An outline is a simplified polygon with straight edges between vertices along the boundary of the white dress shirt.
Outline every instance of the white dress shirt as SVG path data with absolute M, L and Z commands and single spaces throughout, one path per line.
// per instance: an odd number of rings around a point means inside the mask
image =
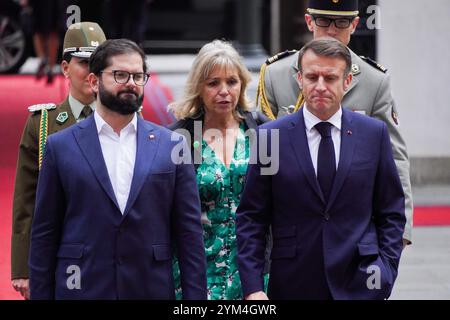
M 303 108 L 304 118 L 309 149 L 312 161 L 316 175 L 317 177 L 317 172 L 318 152 L 321 139 L 321 136 L 319 132 L 314 126 L 318 123 L 322 121 L 308 110 L 306 104 L 305 104 Z M 341 140 L 341 136 L 342 106 L 333 116 L 326 121 L 332 124 L 331 130 L 331 134 L 333 142 L 335 154 L 336 164 L 336 170 L 337 170 L 339 161 Z
M 95 111 L 94 116 L 100 143 L 104 159 L 117 202 L 122 213 L 124 213 L 128 199 L 132 181 L 135 163 L 137 139 L 137 117 L 135 113 L 131 122 L 120 131 L 120 135 L 114 132 L 113 128 L 103 120 L 101 116 Z

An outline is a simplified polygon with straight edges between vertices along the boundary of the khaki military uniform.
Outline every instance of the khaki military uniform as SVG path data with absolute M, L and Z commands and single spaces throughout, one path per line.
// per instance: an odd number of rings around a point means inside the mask
M 383 67 L 370 60 L 364 60 L 351 51 L 353 80 L 342 101 L 342 106 L 381 120 L 386 123 L 389 131 L 395 161 L 405 194 L 405 212 L 407 220 L 403 237 L 405 239 L 411 241 L 413 220 L 412 194 L 409 171 L 409 161 L 405 142 L 400 133 L 396 108 L 391 92 L 389 75 Z M 261 76 L 264 73 L 264 80 L 260 79 L 260 84 L 258 90 L 258 107 L 271 119 L 297 111 L 303 102 L 299 97 L 300 90 L 297 78 L 298 68 L 298 52 L 291 52 L 282 55 L 280 59 L 273 57 L 267 66 L 262 68 Z
M 48 117 L 47 122 L 48 134 L 55 133 L 77 122 L 71 110 L 68 100 L 67 98 L 64 102 L 59 105 L 50 104 L 38 106 L 31 106 L 31 110 L 38 109 L 29 116 L 20 143 L 14 190 L 13 209 L 13 218 L 11 248 L 11 267 L 12 279 L 24 278 L 28 278 L 28 260 L 30 240 L 30 233 L 32 218 L 34 212 L 36 191 L 39 171 L 39 152 L 40 134 L 45 134 L 41 129 L 41 114 L 45 109 Z
M 88 115 L 90 109 L 83 110 L 86 106 L 75 100 L 69 95 L 66 100 L 59 105 L 50 104 L 30 106 L 29 110 L 31 114 L 28 119 L 20 142 L 14 193 L 11 250 L 11 267 L 12 279 L 29 278 L 28 269 L 28 261 L 30 242 L 30 233 L 35 204 L 36 191 L 40 166 L 42 162 L 47 136 L 70 126 Z M 98 46 L 106 40 L 103 30 L 97 23 L 89 22 L 73 23 L 66 32 L 63 44 L 63 60 L 70 62 L 69 56 L 81 59 L 88 59 Z M 92 103 L 90 107 L 92 111 L 94 107 Z

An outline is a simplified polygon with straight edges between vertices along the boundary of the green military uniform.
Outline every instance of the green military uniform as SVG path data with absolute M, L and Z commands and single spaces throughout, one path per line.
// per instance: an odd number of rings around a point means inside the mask
M 412 218 L 413 214 L 412 195 L 409 171 L 409 161 L 405 142 L 400 133 L 396 107 L 391 92 L 389 75 L 385 68 L 370 59 L 361 57 L 351 51 L 353 80 L 342 101 L 342 106 L 381 120 L 386 123 L 389 131 L 395 161 L 405 194 L 405 212 L 407 220 L 403 237 L 410 242 L 412 237 Z M 297 79 L 298 70 L 298 51 L 288 51 L 268 59 L 261 69 L 257 100 L 259 108 L 270 118 L 274 119 L 296 111 L 303 105 L 303 99 Z M 327 15 L 331 15 L 344 12 L 354 14 L 358 12 L 352 9 L 356 5 L 357 10 L 357 1 L 331 1 L 310 1 L 314 9 L 309 8 L 308 12 L 312 14 L 322 13 Z M 341 9 L 339 5 L 346 6 Z
M 84 107 L 81 103 L 69 95 L 64 102 L 58 105 L 52 104 L 35 105 L 28 108 L 31 113 L 24 129 L 20 144 L 14 191 L 11 248 L 11 273 L 12 279 L 28 278 L 28 260 L 30 241 L 30 233 L 35 204 L 35 199 L 39 170 L 43 155 L 47 136 L 70 126 L 86 116 L 89 109 L 93 109 L 93 104 L 86 106 L 86 111 L 81 111 Z M 97 46 L 106 40 L 104 33 L 97 23 L 83 22 L 71 25 L 66 33 L 63 48 L 63 57 L 69 55 L 87 59 Z
M 11 263 L 12 279 L 21 278 L 28 278 L 28 258 L 30 239 L 30 231 L 32 218 L 34 210 L 36 190 L 38 178 L 39 166 L 39 138 L 42 133 L 41 124 L 41 117 L 43 112 L 47 114 L 47 122 L 48 134 L 54 133 L 68 127 L 76 122 L 72 112 L 67 98 L 62 104 L 58 105 L 50 104 L 31 106 L 30 110 L 32 113 L 29 118 L 24 129 L 20 144 L 14 192 L 13 209 L 13 224 L 11 250 Z M 44 130 L 46 126 L 43 122 L 42 126 Z M 56 121 L 59 116 L 60 121 Z

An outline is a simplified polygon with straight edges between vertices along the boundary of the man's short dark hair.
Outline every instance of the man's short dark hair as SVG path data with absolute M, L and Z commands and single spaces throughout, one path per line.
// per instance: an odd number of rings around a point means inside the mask
M 147 67 L 145 61 L 145 54 L 141 48 L 134 42 L 130 40 L 126 39 L 113 39 L 111 40 L 107 40 L 97 47 L 93 54 L 91 56 L 89 60 L 89 68 L 90 72 L 98 76 L 100 75 L 100 72 L 107 68 L 111 64 L 110 59 L 111 57 L 124 54 L 137 53 L 141 56 L 143 63 L 143 72 L 146 73 L 147 71 Z
M 313 51 L 316 55 L 321 56 L 327 57 L 338 58 L 344 60 L 346 64 L 346 67 L 344 71 L 344 77 L 350 72 L 352 63 L 351 60 L 351 55 L 349 49 L 343 44 L 339 41 L 333 38 L 322 38 L 320 39 L 316 39 L 309 42 L 299 51 L 298 64 L 299 71 L 302 72 L 302 59 L 305 53 L 309 50 Z

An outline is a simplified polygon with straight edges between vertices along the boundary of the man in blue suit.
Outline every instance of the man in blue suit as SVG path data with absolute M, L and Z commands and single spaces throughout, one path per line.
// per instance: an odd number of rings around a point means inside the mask
M 143 51 L 132 41 L 122 39 L 106 41 L 91 55 L 89 82 L 97 96 L 97 108 L 93 115 L 76 125 L 49 137 L 39 178 L 35 213 L 32 229 L 30 261 L 30 290 L 32 299 L 175 299 L 172 275 L 172 249 L 176 245 L 180 263 L 183 299 L 206 299 L 206 268 L 199 202 L 193 165 L 177 164 L 172 158 L 172 149 L 180 141 L 173 141 L 172 132 L 135 116 L 143 100 L 144 87 L 148 79 Z
M 278 171 L 271 175 L 261 174 L 261 169 L 267 169 L 267 163 L 261 160 L 249 166 L 245 188 L 237 214 L 238 265 L 245 298 L 250 299 L 266 299 L 263 289 L 263 277 L 265 238 L 268 228 L 272 228 L 273 240 L 268 295 L 270 299 L 384 299 L 389 297 L 396 277 L 402 248 L 402 238 L 405 222 L 404 195 L 392 154 L 387 128 L 383 122 L 342 108 L 341 100 L 352 79 L 351 69 L 351 55 L 347 48 L 337 40 L 325 38 L 311 41 L 300 51 L 298 80 L 305 97 L 305 103 L 301 111 L 261 126 L 259 136 L 268 131 L 268 150 L 272 150 L 274 145 L 279 143 L 279 154 L 270 154 L 271 161 L 279 161 Z

